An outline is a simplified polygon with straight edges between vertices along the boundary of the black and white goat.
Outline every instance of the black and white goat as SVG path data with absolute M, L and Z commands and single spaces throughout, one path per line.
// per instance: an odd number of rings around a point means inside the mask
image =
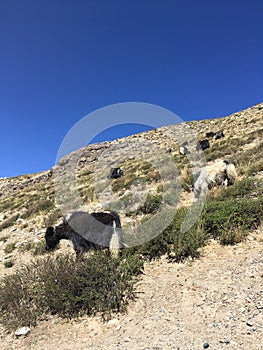
M 89 213 L 81 211 L 76 211 L 66 217 L 61 224 L 54 227 L 48 227 L 45 234 L 46 246 L 46 250 L 53 250 L 57 245 L 61 239 L 64 239 L 72 241 L 77 257 L 81 256 L 86 251 L 90 250 L 107 248 L 119 251 L 119 249 L 124 247 L 123 241 L 121 224 L 119 215 L 115 212 L 97 212 Z

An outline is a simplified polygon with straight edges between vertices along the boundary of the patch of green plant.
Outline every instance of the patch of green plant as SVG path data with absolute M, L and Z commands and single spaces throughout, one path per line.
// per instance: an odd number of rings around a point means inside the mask
M 153 214 L 157 212 L 161 204 L 162 199 L 162 195 L 160 194 L 153 194 L 149 193 L 143 205 L 142 204 L 138 210 L 137 209 L 137 214 L 141 213 L 146 214 Z
M 205 231 L 213 237 L 219 240 L 223 244 L 234 244 L 240 242 L 247 234 L 251 230 L 256 228 L 260 225 L 263 215 L 263 197 L 256 199 L 241 198 L 237 199 L 229 197 L 223 200 L 215 199 L 207 202 L 204 210 L 202 214 L 202 219 Z
M 188 208 L 181 207 L 177 212 L 174 218 L 168 227 L 164 231 L 154 238 L 139 246 L 123 250 L 125 254 L 131 254 L 145 259 L 157 259 L 164 255 L 166 255 L 174 261 L 181 261 L 190 256 L 194 258 L 199 256 L 199 248 L 203 246 L 208 238 L 208 234 L 204 232 L 200 219 L 188 232 L 182 232 L 181 227 L 186 215 Z
M 10 207 L 11 202 L 10 201 L 8 197 L 7 198 L 3 198 L 0 202 L 0 211 L 3 212 L 7 209 L 11 208 Z
M 245 151 L 240 152 L 237 154 L 236 155 L 236 160 L 237 160 L 239 164 L 239 168 L 241 169 L 241 173 L 246 173 L 246 169 L 250 167 L 251 166 L 253 167 L 257 163 L 262 164 L 263 152 L 263 143 L 261 143 L 261 144 Z
M 89 203 L 93 201 L 94 200 L 95 192 L 94 188 L 92 187 L 85 187 L 80 190 L 80 195 L 83 200 L 85 203 Z
M 125 190 L 130 189 L 133 184 L 138 180 L 147 182 L 151 183 L 160 181 L 161 177 L 159 172 L 154 168 L 150 162 L 143 161 L 137 162 L 139 161 L 130 160 L 132 161 L 127 161 L 123 167 L 124 173 L 123 177 L 117 179 L 111 180 L 111 184 L 113 192 L 121 192 L 122 195 Z
M 206 158 L 207 161 L 213 161 L 233 154 L 233 147 L 228 147 L 227 144 L 224 144 L 220 145 L 213 145 L 213 147 L 208 149 L 207 151 Z
M 131 185 L 137 178 L 136 174 L 135 174 L 127 176 L 128 175 L 126 175 L 122 177 L 117 179 L 113 179 L 111 182 L 112 190 L 114 192 L 124 192 L 123 189 L 126 188 L 124 189 L 130 188 Z
M 4 247 L 4 252 L 7 254 L 11 253 L 12 252 L 13 252 L 16 247 L 16 243 L 14 242 L 6 244 L 5 249 Z
M 99 251 L 87 257 L 82 261 L 76 261 L 71 255 L 62 255 L 36 259 L 36 261 L 22 267 L 13 274 L 2 278 L 0 282 L 0 321 L 7 329 L 13 329 L 25 325 L 32 326 L 49 314 L 57 315 L 66 318 L 71 318 L 86 314 L 93 315 L 100 313 L 106 320 L 114 313 L 125 311 L 129 300 L 135 297 L 133 287 L 143 266 L 143 262 L 131 256 L 124 259 L 112 257 L 108 252 Z
M 9 238 L 9 236 L 2 236 L 4 237 L 0 237 L 0 242 L 2 242 L 6 243 Z
M 32 255 L 36 256 L 38 255 L 42 255 L 46 253 L 45 245 L 45 241 L 43 240 L 42 240 L 38 242 L 34 242 L 30 241 L 21 245 L 18 250 L 21 252 L 23 252 L 28 251 L 32 253 Z
M 10 268 L 14 266 L 14 261 L 12 260 L 8 260 L 4 262 L 4 267 L 6 268 Z
M 143 177 L 145 181 L 152 182 L 157 182 L 161 180 L 161 176 L 159 172 L 156 170 L 157 171 L 152 170 L 150 171 L 148 172 L 150 173 L 148 173 Z
M 262 194 L 263 196 L 263 180 L 257 179 L 253 177 L 247 177 L 237 182 L 232 186 L 230 186 L 224 189 L 223 190 L 218 200 L 225 200 L 225 198 L 237 198 L 252 197 L 256 198 L 261 196 Z
M 182 189 L 188 192 L 191 192 L 193 187 L 194 179 L 193 173 L 192 172 L 190 168 L 187 168 L 186 174 L 183 177 L 182 175 L 181 184 Z
M 48 211 L 54 208 L 54 202 L 48 199 L 39 199 L 32 202 L 30 201 L 28 201 L 25 205 L 26 210 L 25 211 L 21 216 L 22 219 L 25 219 L 37 214 L 37 213 L 44 212 Z
M 3 230 L 15 224 L 18 218 L 19 218 L 19 214 L 14 214 L 16 215 L 10 215 L 7 219 L 3 220 L 0 224 L 0 230 Z

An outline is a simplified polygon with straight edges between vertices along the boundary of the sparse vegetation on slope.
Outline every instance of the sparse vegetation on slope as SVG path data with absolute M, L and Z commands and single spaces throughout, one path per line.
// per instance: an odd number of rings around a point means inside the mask
M 141 271 L 145 260 L 157 259 L 164 255 L 173 261 L 180 261 L 190 257 L 194 258 L 198 257 L 200 248 L 212 237 L 219 240 L 221 244 L 234 244 L 243 240 L 249 230 L 257 228 L 261 223 L 263 211 L 262 181 L 256 181 L 252 179 L 245 179 L 215 197 L 208 200 L 205 208 L 199 220 L 190 231 L 182 233 L 180 229 L 188 208 L 181 208 L 170 225 L 159 235 L 150 241 L 137 247 L 125 249 L 119 258 L 114 258 L 107 252 L 96 252 L 81 262 L 77 262 L 72 256 L 66 255 L 52 256 L 36 260 L 35 262 L 23 267 L 14 274 L 2 279 L 0 286 L 0 300 L 1 322 L 7 327 L 15 328 L 24 324 L 31 325 L 51 314 L 55 314 L 64 317 L 71 318 L 85 314 L 92 315 L 99 312 L 106 318 L 115 312 L 121 312 L 125 310 L 129 300 L 134 297 L 133 287 Z
M 24 325 L 34 325 L 39 321 L 53 314 L 68 318 L 85 314 L 92 315 L 100 313 L 106 318 L 114 313 L 125 311 L 127 304 L 134 296 L 134 285 L 138 278 L 145 262 L 165 256 L 171 261 L 181 261 L 199 256 L 200 250 L 210 238 L 216 239 L 222 244 L 235 244 L 245 239 L 248 233 L 262 225 L 263 207 L 263 183 L 261 178 L 263 169 L 263 151 L 261 139 L 263 109 L 255 106 L 251 110 L 213 121 L 193 122 L 191 125 L 201 139 L 210 130 L 226 130 L 226 137 L 217 141 L 211 141 L 211 148 L 205 151 L 207 162 L 221 158 L 226 158 L 233 161 L 238 169 L 239 181 L 229 188 L 212 190 L 209 195 L 203 211 L 196 224 L 187 233 L 182 233 L 180 228 L 188 209 L 183 201 L 169 226 L 158 236 L 139 246 L 123 250 L 121 257 L 115 258 L 104 252 L 96 252 L 86 257 L 83 262 L 76 262 L 73 256 L 56 252 L 39 257 L 44 254 L 44 238 L 36 239 L 40 232 L 42 236 L 46 226 L 55 225 L 61 217 L 61 212 L 55 205 L 55 193 L 53 181 L 46 175 L 29 176 L 4 180 L 0 183 L 3 192 L 0 198 L 0 207 L 2 215 L 0 222 L 0 250 L 4 256 L 0 262 L 8 271 L 8 275 L 0 280 L 0 316 L 2 324 L 10 329 Z M 133 222 L 146 221 L 160 209 L 165 184 L 161 180 L 160 174 L 150 162 L 127 158 L 121 165 L 124 170 L 125 177 L 110 181 L 111 191 L 118 200 L 116 206 L 131 209 L 121 216 L 124 227 Z M 88 209 L 97 204 L 96 192 L 105 187 L 104 181 L 94 184 L 94 161 L 98 152 L 107 146 L 87 147 L 85 158 L 78 173 L 79 194 Z M 192 191 L 193 179 L 192 169 L 187 158 L 172 150 L 171 156 L 181 176 L 181 185 L 184 195 L 189 196 Z M 154 139 L 163 148 L 171 147 L 162 131 L 157 130 L 144 134 L 146 139 Z M 143 183 L 146 194 L 144 202 L 136 206 L 138 183 Z M 23 265 L 17 264 L 17 257 L 28 252 L 33 260 Z M 7 260 L 5 254 L 12 254 Z
M 223 194 L 207 201 L 205 208 L 202 214 L 202 220 L 205 231 L 220 241 L 221 244 L 233 244 L 241 242 L 246 236 L 248 232 L 260 226 L 263 215 L 263 201 L 262 188 L 263 182 L 258 180 L 244 179 L 221 193 Z
M 131 257 L 125 259 L 115 258 L 106 253 L 99 251 L 88 257 L 83 262 L 77 261 L 70 255 L 60 255 L 43 258 L 22 267 L 14 274 L 4 277 L 0 282 L 0 320 L 8 329 L 14 329 L 25 324 L 33 326 L 40 320 L 55 314 L 65 318 L 71 318 L 85 314 L 94 315 L 100 312 L 106 320 L 114 312 L 123 312 L 126 308 L 128 301 L 134 297 L 133 286 L 144 263 Z

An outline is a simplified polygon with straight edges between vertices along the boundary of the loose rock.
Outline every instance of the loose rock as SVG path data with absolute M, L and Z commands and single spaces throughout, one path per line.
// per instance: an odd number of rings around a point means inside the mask
M 22 327 L 20 328 L 15 331 L 15 335 L 18 336 L 25 336 L 29 334 L 31 330 L 30 329 L 29 327 Z

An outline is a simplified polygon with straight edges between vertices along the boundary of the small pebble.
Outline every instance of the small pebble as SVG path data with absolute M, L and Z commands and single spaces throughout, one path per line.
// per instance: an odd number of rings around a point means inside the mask
M 14 254 L 10 254 L 4 257 L 5 261 L 6 260 L 14 256 L 12 255 Z
M 108 321 L 108 326 L 111 326 L 116 324 L 116 322 L 117 324 L 119 320 L 116 318 L 112 319 Z
M 209 348 L 209 344 L 208 343 L 204 343 L 203 346 L 204 350 L 205 349 Z

